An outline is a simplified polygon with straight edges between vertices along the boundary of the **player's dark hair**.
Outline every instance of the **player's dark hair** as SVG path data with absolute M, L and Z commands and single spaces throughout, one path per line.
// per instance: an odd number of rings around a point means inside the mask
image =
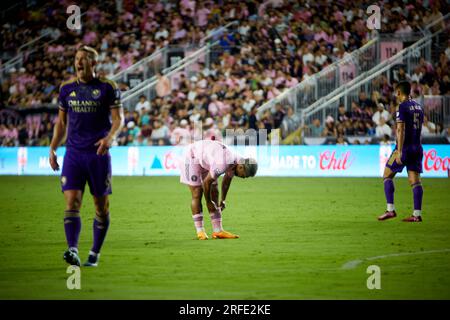
M 406 81 L 401 81 L 403 82 L 399 82 L 396 88 L 396 89 L 401 91 L 401 93 L 407 96 L 409 95 L 411 91 L 411 87 L 410 83 Z
M 246 158 L 245 160 L 244 158 L 244 163 L 243 163 L 246 175 L 246 177 L 251 177 L 255 176 L 257 171 L 258 167 L 256 160 L 251 158 Z

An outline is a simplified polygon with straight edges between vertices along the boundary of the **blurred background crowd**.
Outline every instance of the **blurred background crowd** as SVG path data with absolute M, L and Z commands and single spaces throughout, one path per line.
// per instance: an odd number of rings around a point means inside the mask
M 202 65 L 197 74 L 173 83 L 162 74 L 158 74 L 157 97 L 150 102 L 144 95 L 137 104 L 125 111 L 126 124 L 116 142 L 120 145 L 153 145 L 184 144 L 201 128 L 206 137 L 221 139 L 227 129 L 279 130 L 280 136 L 285 137 L 301 127 L 301 120 L 292 107 L 281 104 L 259 116 L 256 108 L 364 45 L 371 37 L 366 26 L 364 1 L 286 1 L 281 0 L 219 1 L 167 1 L 109 0 L 96 4 L 81 1 L 83 27 L 80 32 L 67 29 L 67 9 L 71 1 L 63 0 L 32 4 L 28 10 L 20 10 L 17 16 L 5 17 L 1 30 L 2 64 L 18 53 L 20 45 L 46 33 L 50 40 L 24 57 L 24 67 L 9 69 L 1 79 L 0 102 L 0 146 L 32 145 L 49 145 L 56 116 L 51 107 L 57 104 L 59 85 L 74 75 L 73 59 L 76 49 L 82 44 L 94 47 L 99 53 L 98 74 L 108 78 L 167 45 L 199 46 L 201 39 L 231 21 L 239 21 L 239 27 L 233 32 L 225 32 L 220 38 L 221 53 L 217 61 L 208 66 Z M 351 110 L 340 107 L 338 117 L 328 116 L 322 124 L 318 118 L 313 124 L 302 128 L 307 137 L 335 137 L 338 143 L 346 144 L 348 135 L 361 137 L 360 144 L 374 136 L 386 141 L 394 139 L 394 124 L 392 117 L 396 104 L 393 87 L 397 81 L 408 80 L 413 83 L 412 96 L 450 94 L 449 71 L 450 41 L 447 48 L 434 63 L 423 59 L 412 75 L 401 68 L 390 82 L 385 76 L 374 80 L 382 83 L 382 91 L 361 92 L 357 101 L 352 101 Z M 406 35 L 418 31 L 425 25 L 443 16 L 439 1 L 385 1 L 383 5 L 382 32 Z M 442 124 L 425 121 L 423 135 L 448 135 L 448 129 Z M 119 84 L 122 90 L 127 90 L 126 84 Z

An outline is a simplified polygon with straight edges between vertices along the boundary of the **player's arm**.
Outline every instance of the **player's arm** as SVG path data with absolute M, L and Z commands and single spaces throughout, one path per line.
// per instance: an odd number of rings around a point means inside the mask
M 212 184 L 215 180 L 211 175 L 209 172 L 203 182 L 203 190 L 206 202 L 207 207 L 210 213 L 217 211 L 217 204 L 216 204 L 212 201 L 211 192 L 211 188 Z
M 397 114 L 396 128 L 397 144 L 397 152 L 398 150 L 397 157 L 397 163 L 401 164 L 402 154 L 404 144 L 405 136 L 405 116 L 401 107 L 399 110 Z
M 220 206 L 221 210 L 224 210 L 226 206 L 225 203 L 226 197 L 232 181 L 234 175 L 233 174 L 229 174 L 229 172 L 226 172 L 223 178 L 221 188 L 221 199 Z
M 122 128 L 124 124 L 124 117 L 123 110 L 121 102 L 121 95 L 120 90 L 115 83 L 116 82 L 111 82 L 111 87 L 109 105 L 111 116 L 112 125 L 110 130 L 108 134 L 105 138 L 99 140 L 95 145 L 98 146 L 97 153 L 99 155 L 103 155 L 107 154 L 108 150 L 111 146 L 113 141 L 119 133 Z
M 111 115 L 112 125 L 110 130 L 108 134 L 105 138 L 99 140 L 95 145 L 98 146 L 97 153 L 99 155 L 105 155 L 108 151 L 111 146 L 113 141 L 117 136 L 122 128 L 124 124 L 124 116 L 122 107 L 120 107 L 111 109 Z
M 60 108 L 58 113 L 58 117 L 54 129 L 52 140 L 50 144 L 49 162 L 52 169 L 55 170 L 59 170 L 59 165 L 57 162 L 56 150 L 61 143 L 64 138 L 66 133 L 67 123 L 67 112 L 61 108 Z

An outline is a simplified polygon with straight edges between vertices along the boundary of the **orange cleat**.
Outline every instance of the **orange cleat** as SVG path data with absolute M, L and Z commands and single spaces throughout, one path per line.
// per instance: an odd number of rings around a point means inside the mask
M 213 232 L 212 235 L 213 239 L 235 239 L 239 238 L 239 235 L 236 235 L 231 233 L 227 231 L 221 230 L 223 231 L 217 232 Z
M 208 237 L 205 231 L 199 231 L 201 232 L 197 232 L 198 241 L 199 240 L 208 240 Z

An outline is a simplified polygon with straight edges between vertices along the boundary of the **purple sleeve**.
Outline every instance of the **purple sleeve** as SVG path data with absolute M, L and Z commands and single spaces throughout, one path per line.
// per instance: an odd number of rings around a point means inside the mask
M 400 104 L 398 111 L 396 113 L 396 122 L 405 122 L 406 120 L 406 108 L 401 105 Z
M 68 105 L 66 100 L 67 94 L 66 90 L 67 91 L 66 86 L 61 86 L 58 98 L 58 102 L 59 108 L 60 109 L 63 111 L 67 112 L 68 108 Z
M 107 96 L 107 101 L 109 108 L 113 109 L 114 108 L 118 108 L 122 107 L 121 98 L 121 94 L 120 90 L 115 82 L 111 81 L 110 80 L 110 85 L 108 89 Z

